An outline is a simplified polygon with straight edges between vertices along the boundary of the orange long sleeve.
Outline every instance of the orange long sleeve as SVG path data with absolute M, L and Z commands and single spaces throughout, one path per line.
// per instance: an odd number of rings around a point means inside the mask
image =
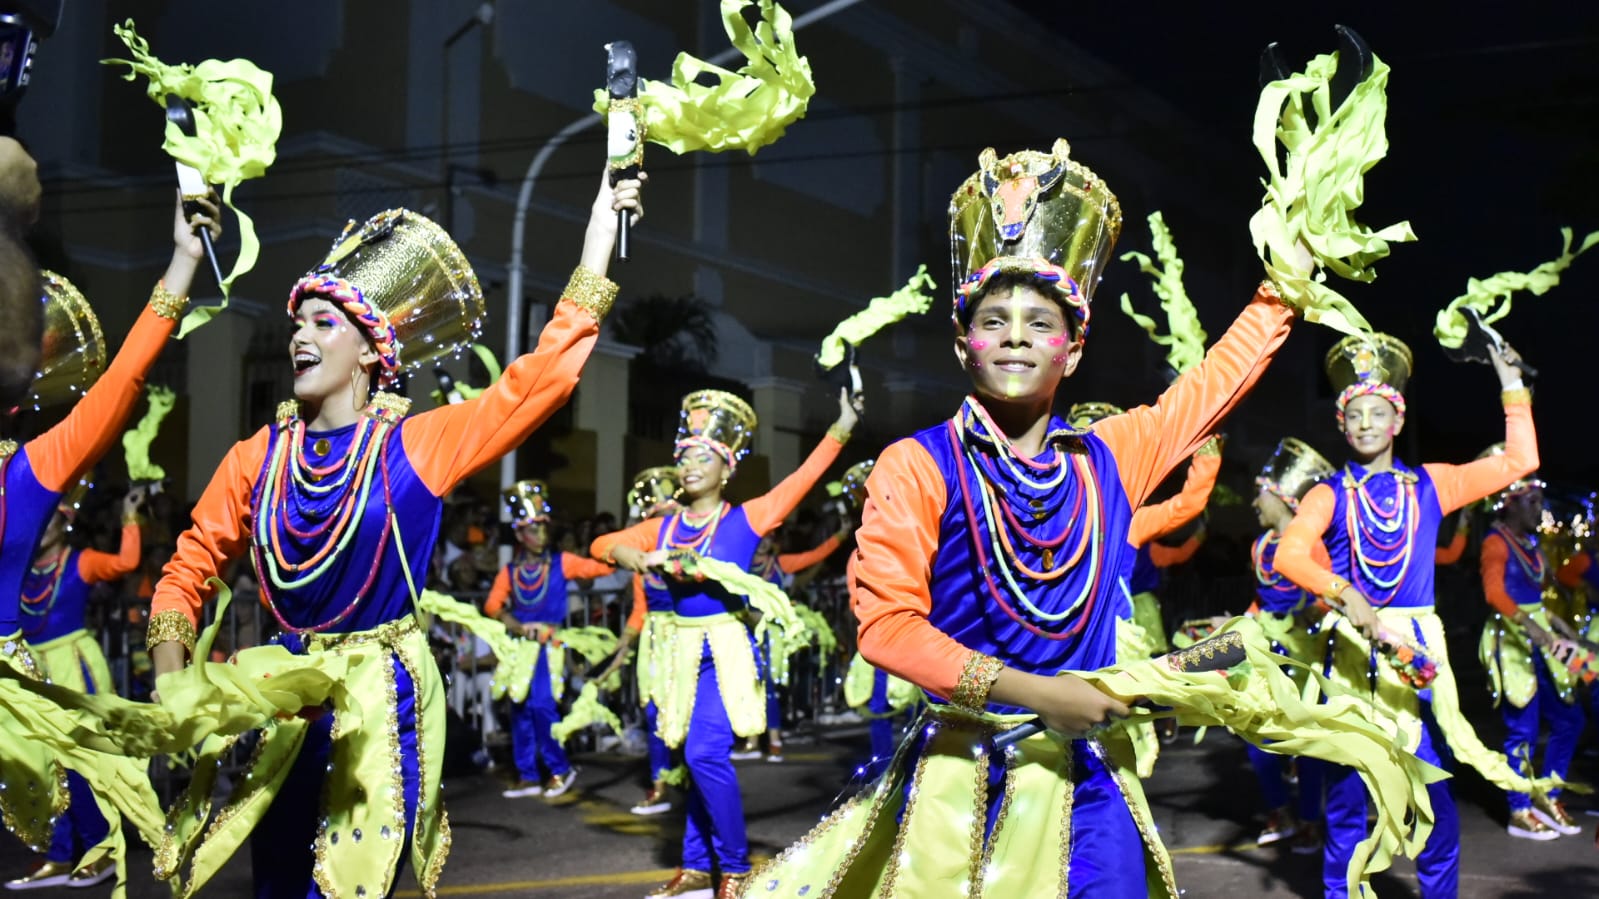
M 1097 422 L 1093 431 L 1107 443 L 1115 456 L 1122 484 L 1132 507 L 1138 508 L 1177 462 L 1193 454 L 1257 381 L 1288 335 L 1295 313 L 1280 302 L 1271 286 L 1263 283 L 1249 304 L 1198 365 L 1181 375 L 1152 406 L 1141 406 Z
M 1513 618 L 1518 612 L 1518 605 L 1505 589 L 1505 576 L 1508 559 L 1508 547 L 1503 537 L 1496 533 L 1490 533 L 1482 543 L 1480 568 L 1484 593 L 1489 605 L 1502 615 Z
M 642 575 L 635 574 L 631 582 L 632 586 L 632 602 L 624 629 L 637 633 L 642 631 L 647 609 L 647 601 L 645 595 Z
M 1504 408 L 1506 424 L 1505 452 L 1501 455 L 1493 455 L 1461 465 L 1429 464 L 1423 466 L 1433 481 L 1442 513 L 1446 515 L 1470 503 L 1490 495 L 1537 469 L 1539 462 L 1536 433 L 1529 403 L 1523 401 L 1507 403 Z
M 804 570 L 823 561 L 842 544 L 843 540 L 836 534 L 826 539 L 811 550 L 797 553 L 779 555 L 776 560 L 780 570 L 786 573 L 793 574 Z
M 1213 453 L 1201 453 L 1194 456 L 1190 463 L 1183 487 L 1178 494 L 1162 502 L 1138 507 L 1134 512 L 1128 539 L 1129 545 L 1141 546 L 1175 531 L 1195 518 L 1203 511 L 1215 484 L 1221 465 L 1221 455 Z M 1179 564 L 1187 559 L 1197 547 L 1198 543 L 1184 556 L 1168 564 Z
M 942 697 L 951 695 L 972 651 L 938 629 L 928 619 L 932 605 L 930 582 L 932 561 L 936 552 L 947 487 L 934 459 L 912 438 L 893 443 L 881 456 L 868 479 L 861 527 L 856 531 L 857 547 L 847 568 L 852 607 L 859 621 L 858 649 L 870 663 Z
M 1187 562 L 1195 553 L 1203 541 L 1196 535 L 1190 537 L 1178 546 L 1173 547 L 1157 543 L 1149 544 L 1150 557 L 1153 565 L 1158 568 L 1167 568 Z
M 828 434 L 813 450 L 802 465 L 764 495 L 745 502 L 742 506 L 751 529 L 758 536 L 763 536 L 777 527 L 797 506 L 821 478 L 843 448 L 843 443 Z
M 111 448 L 142 395 L 146 375 L 178 322 L 159 316 L 148 305 L 141 313 L 109 367 L 61 422 L 27 443 L 27 451 L 32 468 L 41 485 L 53 492 L 63 492 Z
M 613 549 L 622 546 L 628 546 L 646 553 L 656 550 L 662 524 L 662 518 L 650 518 L 624 529 L 600 536 L 593 541 L 589 549 L 589 555 L 593 558 L 607 563 L 616 561 L 610 554 Z
M 141 532 L 138 524 L 131 522 L 124 525 L 118 553 L 109 553 L 86 549 L 78 554 L 78 570 L 80 578 L 86 583 L 92 584 L 121 578 L 137 569 L 141 561 Z
M 226 455 L 192 512 L 192 524 L 178 538 L 174 555 L 165 566 L 152 598 L 152 615 L 169 610 L 180 610 L 198 628 L 201 606 L 215 594 L 206 579 L 219 576 L 227 562 L 245 552 L 250 541 L 251 495 L 255 479 L 265 459 L 271 431 L 264 427 L 248 440 L 235 444 Z
M 407 418 L 401 428 L 405 451 L 421 480 L 435 496 L 444 496 L 461 481 L 518 446 L 568 400 L 599 334 L 599 323 L 588 310 L 565 298 L 556 305 L 554 316 L 545 327 L 535 350 L 511 362 L 500 378 L 477 397 L 459 404 L 447 405 Z
M 1336 498 L 1331 488 L 1325 484 L 1317 484 L 1300 502 L 1296 515 L 1283 533 L 1274 560 L 1275 570 L 1319 599 L 1331 594 L 1335 585 L 1342 580 L 1333 573 L 1322 539 L 1332 520 Z M 1318 559 L 1314 553 L 1315 546 L 1324 546 Z
M 484 613 L 487 617 L 496 618 L 504 608 L 510 594 L 509 566 L 501 566 L 492 584 L 484 606 Z
M 1585 551 L 1577 554 L 1566 561 L 1557 571 L 1556 578 L 1559 583 L 1568 588 L 1575 588 L 1581 585 L 1587 572 L 1593 564 L 1592 554 Z
M 561 553 L 561 559 L 563 576 L 568 579 L 591 579 L 606 576 L 617 570 L 612 566 L 596 560 L 570 553 Z
M 1465 530 L 1457 530 L 1447 546 L 1435 548 L 1434 561 L 1436 566 L 1451 565 L 1458 561 L 1462 555 L 1467 543 L 1467 536 Z

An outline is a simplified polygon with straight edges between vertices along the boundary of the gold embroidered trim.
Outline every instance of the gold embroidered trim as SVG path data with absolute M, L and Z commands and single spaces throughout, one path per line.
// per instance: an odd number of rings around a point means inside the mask
M 152 649 L 158 645 L 169 642 L 181 642 L 191 655 L 195 647 L 196 635 L 195 627 L 181 611 L 169 609 L 157 613 L 151 617 L 147 628 L 146 649 Z
M 1206 665 L 1220 654 L 1239 652 L 1243 649 L 1243 639 L 1240 633 L 1233 631 L 1202 641 L 1187 648 L 1171 653 L 1167 656 L 1167 665 L 1174 671 L 1201 670 L 1212 666 Z
M 279 403 L 275 415 L 275 419 L 280 428 L 285 427 L 300 416 L 300 408 L 298 400 L 287 400 Z
M 562 295 L 587 311 L 600 322 L 613 307 L 620 286 L 607 278 L 579 265 L 574 270 Z
M 5 459 L 14 455 L 19 448 L 19 443 L 15 440 L 8 439 L 4 440 L 0 440 L 0 459 Z
M 1222 451 L 1222 444 L 1219 436 L 1212 436 L 1196 451 L 1195 456 L 1220 456 Z
M 408 413 L 411 403 L 411 399 L 383 391 L 378 391 L 371 398 L 364 411 L 367 416 L 379 421 L 386 421 L 393 423 Z
M 968 657 L 956 686 L 950 697 L 950 703 L 955 706 L 980 713 L 985 709 L 988 695 L 1004 666 L 1000 660 L 974 651 Z
M 158 316 L 170 320 L 175 321 L 181 318 L 187 310 L 188 299 L 172 292 L 165 287 L 163 282 L 159 282 L 153 289 L 149 301 L 149 306 Z
M 1098 740 L 1091 740 L 1086 744 L 1112 778 L 1133 818 L 1145 845 L 1146 859 L 1154 862 L 1167 889 L 1167 895 L 1175 897 L 1179 895 L 1169 855 L 1161 841 L 1154 825 L 1147 813 L 1147 797 L 1139 796 L 1144 801 L 1136 801 L 1123 773 L 1111 761 Z
M 827 436 L 846 446 L 851 436 L 851 432 L 842 428 L 836 423 L 828 427 Z
M 1531 391 L 1527 388 L 1524 387 L 1520 388 L 1512 389 L 1502 391 L 1502 404 L 1506 406 L 1513 405 L 1530 405 L 1532 398 Z

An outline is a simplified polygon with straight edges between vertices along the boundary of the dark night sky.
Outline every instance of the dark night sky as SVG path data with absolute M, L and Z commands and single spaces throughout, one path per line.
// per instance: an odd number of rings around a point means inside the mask
M 1024 1 L 1020 4 L 1190 116 L 1197 130 L 1173 139 L 1215 142 L 1239 148 L 1219 170 L 1210 162 L 1195 170 L 1242 228 L 1259 197 L 1260 162 L 1247 141 L 1257 95 L 1258 56 L 1267 42 L 1278 41 L 1290 66 L 1335 48 L 1335 22 L 1357 29 L 1392 70 L 1389 87 L 1389 156 L 1368 175 L 1360 220 L 1373 227 L 1408 218 L 1420 240 L 1396 246 L 1372 285 L 1338 284 L 1378 328 L 1407 340 L 1416 355 L 1417 376 L 1408 391 L 1422 454 L 1410 462 L 1467 460 L 1499 434 L 1491 373 L 1448 363 L 1430 332 L 1435 312 L 1464 289 L 1467 277 L 1528 269 L 1557 255 L 1562 225 L 1583 234 L 1599 229 L 1599 4 L 1591 3 L 1153 3 L 1140 6 L 1136 23 L 1117 5 Z M 1593 360 L 1599 359 L 1599 248 L 1578 260 L 1555 291 L 1538 298 L 1522 295 L 1501 330 L 1539 370 L 1538 421 L 1545 476 L 1573 487 L 1599 488 L 1599 427 L 1593 424 Z M 1296 339 L 1289 347 L 1308 351 L 1331 342 L 1319 336 L 1313 344 Z

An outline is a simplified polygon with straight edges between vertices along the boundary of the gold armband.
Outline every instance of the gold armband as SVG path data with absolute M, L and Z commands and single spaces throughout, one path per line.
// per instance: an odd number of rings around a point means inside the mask
M 1529 388 L 1523 387 L 1502 391 L 1502 404 L 1506 406 L 1513 405 L 1530 405 L 1532 397 Z
M 174 321 L 180 319 L 184 314 L 188 305 L 188 298 L 179 296 L 166 288 L 163 282 L 158 282 L 152 292 L 149 302 L 150 308 L 160 317 Z
M 194 626 L 184 614 L 176 610 L 169 609 L 157 613 L 151 617 L 147 630 L 147 651 L 162 643 L 181 642 L 192 656 L 195 647 L 196 633 Z
M 1351 586 L 1350 582 L 1335 575 L 1328 587 L 1320 594 L 1319 598 L 1330 605 L 1335 605 L 1343 592 Z
M 847 445 L 851 435 L 851 431 L 844 429 L 835 423 L 830 425 L 827 431 L 827 436 L 835 440 L 842 445 Z
M 1004 666 L 999 659 L 973 651 L 968 657 L 956 686 L 950 697 L 950 704 L 970 711 L 981 712 L 986 708 L 988 695 Z
M 571 300 L 580 307 L 586 309 L 598 321 L 602 320 L 612 307 L 619 291 L 619 286 L 607 278 L 580 265 L 575 268 L 566 288 L 563 292 L 563 296 Z

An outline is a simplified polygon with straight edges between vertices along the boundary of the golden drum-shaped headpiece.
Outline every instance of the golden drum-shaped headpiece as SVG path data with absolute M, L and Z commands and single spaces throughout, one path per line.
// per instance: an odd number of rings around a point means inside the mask
M 695 444 L 707 445 L 721 455 L 727 464 L 734 466 L 748 454 L 757 424 L 757 418 L 754 411 L 747 402 L 735 395 L 724 391 L 707 389 L 693 392 L 684 397 L 676 444 L 679 448 Z
M 1086 167 L 1070 159 L 1070 147 L 1065 139 L 1057 139 L 1048 152 L 1025 150 L 1000 158 L 991 147 L 979 154 L 979 169 L 955 191 L 949 207 L 952 273 L 957 319 L 968 291 L 997 272 L 1016 272 L 1049 277 L 1062 272 L 1073 284 L 1056 284 L 1081 317 L 1080 335 L 1086 327 L 1089 302 L 1123 224 L 1119 204 L 1107 185 Z
M 1328 353 L 1324 362 L 1325 370 L 1334 390 L 1340 392 L 1357 383 L 1384 383 L 1402 394 L 1413 371 L 1413 356 L 1408 346 L 1397 338 L 1387 334 L 1377 333 L 1368 337 L 1353 335 L 1340 340 Z
M 1490 511 L 1499 511 L 1510 498 L 1534 489 L 1543 490 L 1547 485 L 1534 472 L 1518 479 L 1499 491 L 1486 497 L 1481 501 L 1484 508 Z M 1505 443 L 1501 441 L 1492 445 L 1475 457 L 1479 460 L 1505 454 Z
M 29 401 L 35 409 L 76 400 L 100 377 L 107 365 L 106 343 L 96 316 L 87 301 L 74 285 L 63 277 L 47 270 L 41 270 L 40 275 L 44 293 L 44 324 L 39 369 L 31 385 Z
M 458 353 L 474 343 L 481 331 L 485 310 L 481 287 L 465 255 L 443 229 L 426 217 L 405 209 L 388 209 L 361 223 L 349 222 L 325 258 L 293 289 L 289 309 L 291 316 L 300 302 L 311 296 L 323 296 L 340 305 L 362 326 L 379 350 L 386 380 L 443 356 Z
M 1311 488 L 1334 474 L 1336 470 L 1329 461 L 1306 443 L 1296 438 L 1288 437 L 1282 439 L 1255 479 L 1258 486 L 1280 497 L 1292 509 L 1297 508 L 1298 503 Z
M 549 491 L 545 482 L 537 479 L 529 479 L 516 482 L 502 492 L 502 496 L 509 509 L 513 523 L 518 525 L 530 522 L 549 521 L 553 510 L 548 499 Z
M 630 517 L 641 520 L 648 517 L 664 504 L 673 500 L 680 486 L 677 470 L 674 466 L 658 466 L 645 469 L 635 476 L 627 496 Z
M 866 481 L 875 466 L 875 460 L 866 460 L 852 466 L 846 470 L 840 480 L 840 496 L 849 510 L 857 512 L 863 508 L 866 495 Z
M 1091 401 L 1074 404 L 1070 407 L 1067 414 L 1067 421 L 1069 425 L 1080 430 L 1088 428 L 1099 421 L 1110 416 L 1122 414 L 1125 410 L 1108 402 Z

